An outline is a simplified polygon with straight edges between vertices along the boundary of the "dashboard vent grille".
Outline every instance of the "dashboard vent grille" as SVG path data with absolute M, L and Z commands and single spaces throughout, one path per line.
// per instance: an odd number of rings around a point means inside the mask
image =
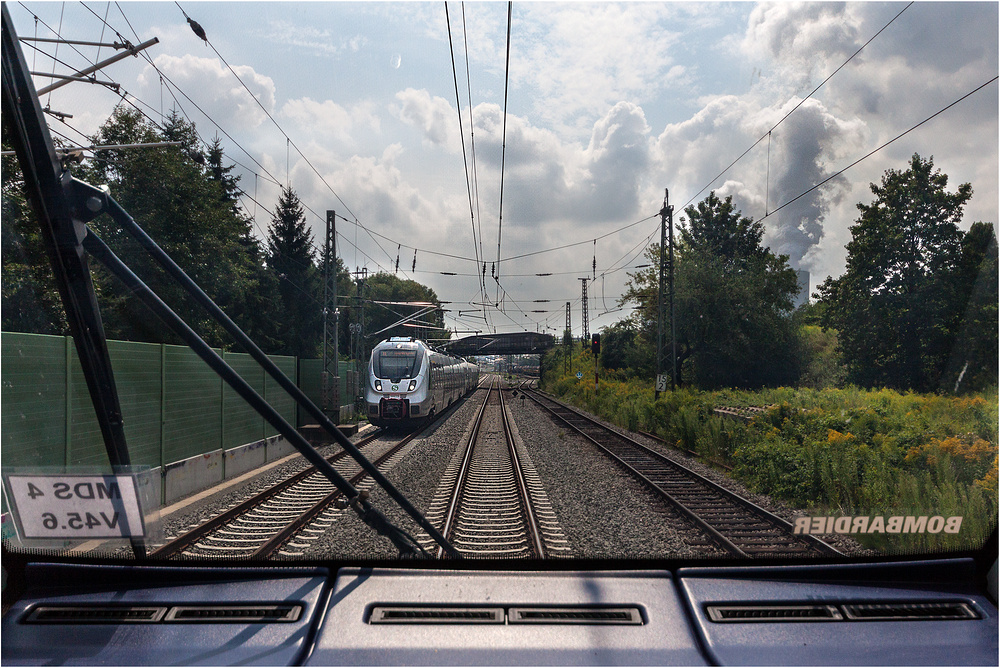
M 107 624 L 132 623 L 242 623 L 295 622 L 302 616 L 303 606 L 299 604 L 232 604 L 228 605 L 139 606 L 86 605 L 74 606 L 39 606 L 30 611 L 24 622 L 31 624 Z
M 643 621 L 639 609 L 634 607 L 612 608 L 570 608 L 548 607 L 524 607 L 520 608 L 511 608 L 508 613 L 508 623 L 559 624 L 582 624 L 589 625 L 598 624 L 641 625 Z
M 708 604 L 705 609 L 710 621 L 720 623 L 736 623 L 790 621 L 812 622 L 823 621 L 912 621 L 973 620 L 982 618 L 974 607 L 965 602 L 943 601 L 879 602 L 827 604 L 794 603 L 786 604 Z
M 845 604 L 843 607 L 848 619 L 863 621 L 951 620 L 976 619 L 980 617 L 973 608 L 966 603 L 958 602 L 895 602 L 893 603 L 867 604 Z
M 837 606 L 829 605 L 802 604 L 757 605 L 753 604 L 742 604 L 740 605 L 707 605 L 706 610 L 711 621 L 721 623 L 771 622 L 780 621 L 838 621 L 844 619 Z
M 290 604 L 280 605 L 263 604 L 261 605 L 200 605 L 178 606 L 172 607 L 164 621 L 173 622 L 204 623 L 221 623 L 294 622 L 300 618 L 303 606 Z
M 370 624 L 415 624 L 428 623 L 469 624 L 502 624 L 504 620 L 504 608 L 461 608 L 438 606 L 396 607 L 377 606 L 373 609 L 369 620 Z
M 77 624 L 100 623 L 151 623 L 161 621 L 167 612 L 167 607 L 107 606 L 40 606 L 33 609 L 25 619 L 24 623 L 39 624 Z

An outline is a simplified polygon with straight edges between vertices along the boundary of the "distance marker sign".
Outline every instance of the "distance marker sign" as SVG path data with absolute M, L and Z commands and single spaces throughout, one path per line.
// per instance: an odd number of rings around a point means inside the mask
M 11 475 L 7 477 L 8 489 L 24 539 L 82 539 L 144 537 L 146 532 L 134 477 L 129 475 L 84 475 L 54 474 L 50 475 Z

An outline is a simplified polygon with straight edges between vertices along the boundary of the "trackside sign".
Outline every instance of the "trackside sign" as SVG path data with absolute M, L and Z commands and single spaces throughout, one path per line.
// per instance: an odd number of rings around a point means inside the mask
M 831 517 L 799 517 L 794 520 L 794 534 L 886 534 L 937 533 L 956 534 L 960 532 L 963 516 L 939 516 L 853 516 Z

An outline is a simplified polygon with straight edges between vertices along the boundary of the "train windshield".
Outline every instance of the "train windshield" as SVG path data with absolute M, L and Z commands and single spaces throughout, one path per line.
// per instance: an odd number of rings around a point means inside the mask
M 416 377 L 419 371 L 422 360 L 422 352 L 418 349 L 411 349 L 396 348 L 392 349 L 385 349 L 377 351 L 374 361 L 373 368 L 376 377 L 384 379 L 407 379 Z
M 163 562 L 448 559 L 594 563 L 814 562 L 971 553 L 996 539 L 998 512 L 998 222 L 1000 218 L 1000 2 L 193 2 L 60 3 L 3 1 L 4 26 L 0 326 L 0 447 L 3 545 L 60 559 L 133 559 L 138 553 Z

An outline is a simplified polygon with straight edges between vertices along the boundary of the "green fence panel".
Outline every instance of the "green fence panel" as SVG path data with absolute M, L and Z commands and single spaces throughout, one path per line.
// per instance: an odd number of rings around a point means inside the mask
M 222 379 L 189 348 L 178 346 L 166 346 L 165 355 L 166 362 L 165 385 L 164 443 L 163 448 L 165 461 L 171 463 L 222 448 L 222 412 L 223 408 Z
M 319 407 L 322 408 L 322 375 L 323 365 L 321 359 L 299 360 L 299 387 L 308 398 Z M 341 405 L 353 405 L 353 397 L 348 393 L 347 372 L 353 368 L 353 363 L 348 361 L 340 361 L 339 366 L 339 379 Z M 315 420 L 301 406 L 298 411 L 298 427 L 307 424 L 316 424 Z M 339 415 L 330 407 L 329 411 L 335 423 L 339 421 Z
M 0 452 L 4 467 L 41 466 L 62 465 L 66 463 L 67 429 L 66 400 L 66 337 L 12 333 L 3 333 L 0 337 L 0 356 L 2 360 L 2 389 L 0 393 Z
M 125 432 L 132 464 L 154 467 L 161 465 L 162 444 L 161 439 L 162 378 L 161 369 L 163 347 L 156 344 L 122 341 L 108 341 L 108 345 L 123 413 Z
M 187 347 L 109 340 L 108 347 L 117 384 L 132 464 L 156 467 L 222 448 L 237 447 L 278 433 Z M 108 466 L 108 457 L 72 339 L 67 337 L 4 332 L 0 338 L 0 357 L 3 361 L 0 397 L 0 453 L 5 467 L 38 466 Z M 225 353 L 223 358 L 290 423 L 296 424 L 296 402 L 248 356 L 241 353 Z M 294 382 L 298 378 L 296 357 L 272 356 L 272 360 Z M 319 369 L 315 371 L 317 401 Z
M 71 417 L 70 435 L 67 458 L 68 463 L 73 466 L 91 466 L 105 468 L 109 466 L 109 460 L 103 438 L 79 359 L 74 346 L 68 365 L 69 373 L 69 390 Z M 115 362 L 112 358 L 112 369 Z
M 303 393 L 317 406 L 322 407 L 322 385 L 321 381 L 322 365 L 322 360 L 312 359 L 299 359 L 299 386 Z M 307 424 L 316 424 L 316 420 L 299 406 L 297 427 Z
M 258 441 L 264 438 L 264 419 L 241 397 L 228 384 L 224 384 L 223 391 L 224 411 L 223 443 L 225 448 L 231 448 Z M 264 393 L 264 370 L 250 355 L 242 353 L 233 353 L 225 352 L 222 358 L 262 397 Z
M 297 427 L 296 418 L 296 403 L 292 397 L 268 374 L 265 380 L 265 398 L 278 413 L 293 427 Z M 290 356 L 268 356 L 271 360 L 294 384 L 297 380 L 297 358 Z M 277 430 L 269 424 L 265 424 L 266 436 L 269 437 L 278 434 Z

